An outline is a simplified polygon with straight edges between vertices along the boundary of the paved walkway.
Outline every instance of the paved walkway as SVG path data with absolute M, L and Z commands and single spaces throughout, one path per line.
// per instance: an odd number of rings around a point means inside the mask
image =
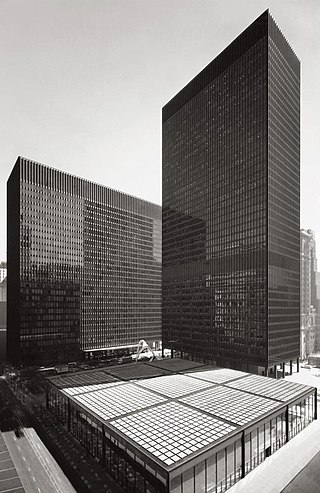
M 287 486 L 282 493 L 319 493 L 320 487 L 320 451 L 311 461 Z
M 320 421 L 316 420 L 304 430 L 252 471 L 242 480 L 228 490 L 228 493 L 255 493 L 259 492 L 268 493 L 280 493 L 294 478 L 313 458 L 320 450 Z
M 228 490 L 228 493 L 255 493 L 259 492 L 268 493 L 281 493 L 294 479 L 312 460 L 320 451 L 320 415 L 316 421 L 315 421 L 300 433 L 251 472 L 243 479 Z M 320 378 L 305 371 L 299 373 L 295 373 L 291 376 L 285 378 L 288 380 L 319 387 L 320 383 Z M 308 490 L 293 489 L 294 485 L 292 483 L 292 489 L 284 490 L 293 493 L 313 493 Z M 318 392 L 318 415 L 319 413 L 319 394 Z M 317 490 L 320 491 L 320 484 Z

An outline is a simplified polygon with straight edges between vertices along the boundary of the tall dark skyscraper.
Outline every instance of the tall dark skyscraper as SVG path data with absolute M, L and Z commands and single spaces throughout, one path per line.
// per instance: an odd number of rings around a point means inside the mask
M 265 11 L 216 58 L 176 95 L 163 109 L 163 345 L 183 352 L 185 357 L 267 375 L 276 364 L 299 358 L 300 293 L 299 278 L 300 194 L 300 63 L 269 12 Z
M 143 339 L 150 343 L 161 339 L 161 207 L 131 196 L 62 172 L 24 158 L 18 158 L 7 183 L 8 222 L 8 359 L 25 363 L 69 361 L 79 357 L 80 352 L 101 349 L 125 348 Z

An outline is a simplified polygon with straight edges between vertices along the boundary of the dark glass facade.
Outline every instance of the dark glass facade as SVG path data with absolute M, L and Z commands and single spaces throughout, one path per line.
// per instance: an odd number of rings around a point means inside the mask
M 8 184 L 8 359 L 27 363 L 68 361 L 78 358 L 81 350 L 122 347 L 137 343 L 142 338 L 149 342 L 161 340 L 161 207 L 156 205 L 48 167 L 20 157 L 12 170 Z
M 299 129 L 300 81 L 300 63 L 267 10 L 163 108 L 163 345 L 199 361 L 215 362 L 222 366 L 265 373 L 270 366 L 299 357 L 299 301 L 300 141 Z

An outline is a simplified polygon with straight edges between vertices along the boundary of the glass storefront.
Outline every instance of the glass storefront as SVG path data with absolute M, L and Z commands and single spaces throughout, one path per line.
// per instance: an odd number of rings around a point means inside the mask
M 297 435 L 301 430 L 307 426 L 313 421 L 315 413 L 315 403 L 314 396 L 310 395 L 300 402 L 294 405 L 289 407 L 289 439 L 290 439 Z

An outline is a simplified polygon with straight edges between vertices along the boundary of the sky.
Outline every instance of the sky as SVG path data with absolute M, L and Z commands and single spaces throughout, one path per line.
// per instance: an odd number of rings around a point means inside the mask
M 161 108 L 188 82 L 268 7 L 301 62 L 301 227 L 317 231 L 318 257 L 320 253 L 320 172 L 318 152 L 320 101 L 320 45 L 319 40 L 320 0 L 45 0 L 0 0 L 0 202 L 0 260 L 6 260 L 6 182 L 16 159 L 20 155 L 161 205 Z

